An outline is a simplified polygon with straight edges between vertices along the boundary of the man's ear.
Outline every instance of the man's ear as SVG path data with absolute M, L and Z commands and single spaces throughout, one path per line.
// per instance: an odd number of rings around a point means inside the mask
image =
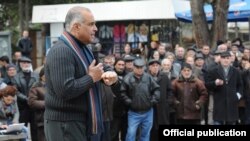
M 81 24 L 79 23 L 74 23 L 73 25 L 73 29 L 77 31 L 79 31 L 79 30 L 81 26 Z

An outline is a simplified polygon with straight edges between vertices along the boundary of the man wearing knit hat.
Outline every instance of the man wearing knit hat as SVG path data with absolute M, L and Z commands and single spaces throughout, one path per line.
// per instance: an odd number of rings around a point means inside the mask
M 172 82 L 173 93 L 174 97 L 174 103 L 176 108 L 176 112 L 177 124 L 179 124 L 200 125 L 201 116 L 201 112 L 200 110 L 202 106 L 203 106 L 207 99 L 207 92 L 203 82 L 197 78 L 192 75 L 192 67 L 190 64 L 184 63 L 183 64 L 181 68 L 181 73 L 179 77 Z
M 7 76 L 5 80 L 4 81 L 5 83 L 9 85 L 13 85 L 14 76 L 17 74 L 17 70 L 15 65 L 13 64 L 9 64 L 9 66 L 8 64 L 6 68 L 7 72 Z

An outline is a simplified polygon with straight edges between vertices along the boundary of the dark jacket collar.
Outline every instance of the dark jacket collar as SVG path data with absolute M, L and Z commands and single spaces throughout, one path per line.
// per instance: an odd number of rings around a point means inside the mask
M 67 32 L 76 42 L 79 46 L 80 47 L 86 46 L 86 45 L 72 35 L 71 33 Z

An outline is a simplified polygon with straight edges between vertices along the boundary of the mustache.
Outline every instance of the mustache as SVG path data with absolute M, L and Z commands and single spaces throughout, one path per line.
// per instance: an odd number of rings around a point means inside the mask
M 30 72 L 31 71 L 30 68 L 22 68 L 22 71 L 26 72 Z

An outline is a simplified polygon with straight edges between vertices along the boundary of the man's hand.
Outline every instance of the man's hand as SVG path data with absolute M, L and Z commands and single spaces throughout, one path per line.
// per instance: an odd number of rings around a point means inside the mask
M 200 101 L 198 99 L 195 103 L 195 106 L 197 110 L 200 110 L 201 108 Z
M 0 128 L 7 129 L 8 125 L 1 125 Z
M 244 69 L 248 70 L 250 67 L 250 63 L 246 63 L 244 67 Z
M 104 72 L 103 69 L 103 65 L 104 64 L 100 63 L 97 65 L 95 65 L 96 61 L 97 60 L 93 60 L 89 67 L 88 74 L 89 75 L 91 76 L 94 82 L 96 82 L 102 79 L 102 76 Z
M 195 106 L 197 110 L 200 110 L 201 108 L 197 103 Z
M 218 86 L 220 86 L 224 84 L 224 81 L 220 79 L 216 79 L 215 81 L 215 85 Z
M 110 86 L 111 85 L 115 83 L 116 81 L 117 83 L 118 78 L 117 74 L 115 72 L 111 71 L 106 71 L 108 72 L 105 72 L 102 74 L 102 78 L 105 84 Z

